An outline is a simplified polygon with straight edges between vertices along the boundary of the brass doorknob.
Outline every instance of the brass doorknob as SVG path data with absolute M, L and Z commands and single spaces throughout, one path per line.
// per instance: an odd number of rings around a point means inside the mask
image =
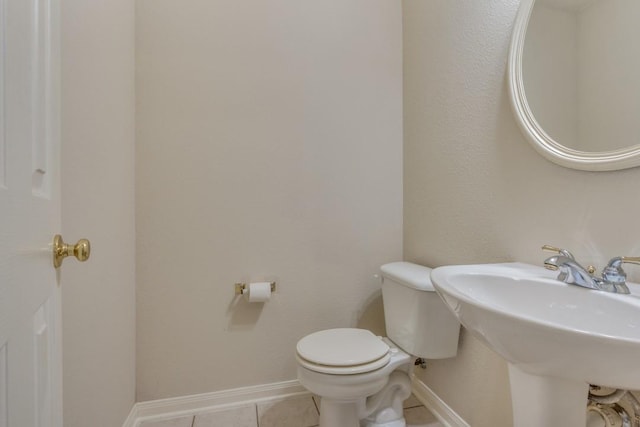
M 83 262 L 90 258 L 90 242 L 86 239 L 81 239 L 74 245 L 68 244 L 64 242 L 61 235 L 55 235 L 53 243 L 53 263 L 55 268 L 59 268 L 65 258 L 72 255 L 75 256 L 78 261 Z

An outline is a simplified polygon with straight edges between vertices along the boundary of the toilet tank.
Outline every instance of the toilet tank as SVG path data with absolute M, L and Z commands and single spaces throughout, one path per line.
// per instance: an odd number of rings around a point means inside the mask
M 387 336 L 397 345 L 405 351 L 415 356 L 430 359 L 437 359 L 454 357 L 457 353 L 460 325 L 457 319 L 437 294 L 432 284 L 430 277 L 431 268 L 407 262 L 394 262 L 381 266 L 383 301 Z

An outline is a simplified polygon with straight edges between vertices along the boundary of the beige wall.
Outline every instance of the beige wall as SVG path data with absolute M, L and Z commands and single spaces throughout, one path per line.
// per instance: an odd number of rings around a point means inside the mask
M 64 427 L 112 427 L 122 425 L 135 400 L 135 253 L 133 156 L 134 152 L 134 6 L 132 0 L 113 0 L 98 2 L 79 0 L 63 0 L 62 5 L 62 205 L 62 224 L 64 239 L 73 241 L 86 236 L 92 241 L 91 259 L 83 265 L 68 260 L 61 271 L 63 313 Z
M 373 277 L 380 264 L 402 258 L 402 40 L 400 3 L 386 0 L 269 1 L 201 0 L 138 0 L 137 5 L 137 164 L 137 229 L 138 400 L 148 400 L 295 379 L 295 341 L 312 331 L 333 327 L 361 325 L 382 332 L 380 285 Z M 271 301 L 261 306 L 234 299 L 234 282 L 276 280 L 279 288 Z
M 601 173 L 575 171 L 555 165 L 535 153 L 518 130 L 509 105 L 505 71 L 511 29 L 519 2 L 514 0 L 494 0 L 478 2 L 459 0 L 404 0 L 404 11 L 405 158 L 404 180 L 404 259 L 433 266 L 448 264 L 497 262 L 515 260 L 538 264 L 546 257 L 538 248 L 545 243 L 570 248 L 582 262 L 601 267 L 609 257 L 616 255 L 636 255 L 640 253 L 640 242 L 633 226 L 640 214 L 637 183 L 640 179 L 640 169 Z M 506 366 L 499 358 L 465 333 L 457 359 L 432 363 L 421 378 L 474 427 L 511 425 L 509 394 Z M 640 279 L 640 269 L 629 267 L 630 278 Z

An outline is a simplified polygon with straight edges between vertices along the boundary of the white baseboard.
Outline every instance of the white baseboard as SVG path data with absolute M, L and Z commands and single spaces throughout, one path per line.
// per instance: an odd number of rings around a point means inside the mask
M 235 407 L 252 403 L 283 399 L 289 397 L 309 395 L 310 393 L 297 380 L 239 388 L 195 395 L 141 402 L 135 404 L 122 427 L 137 427 L 142 421 L 167 419 L 204 412 Z M 414 376 L 412 376 L 412 389 L 415 396 L 446 427 L 471 427 L 428 387 Z
M 135 427 L 138 423 L 138 421 L 137 404 L 134 404 L 127 418 L 123 424 L 123 427 Z
M 297 396 L 311 395 L 297 380 L 246 387 L 208 393 L 136 403 L 122 427 L 137 427 L 142 421 L 167 419 L 204 412 L 241 406 L 250 403 L 263 402 Z
M 414 376 L 412 376 L 412 390 L 416 398 L 446 427 L 470 427 L 468 423 L 463 419 L 444 402 L 437 394 L 421 381 Z

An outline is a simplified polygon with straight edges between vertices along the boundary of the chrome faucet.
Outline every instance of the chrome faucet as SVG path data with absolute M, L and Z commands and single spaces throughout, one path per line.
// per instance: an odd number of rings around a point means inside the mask
M 585 268 L 577 262 L 571 253 L 566 250 L 546 245 L 545 245 L 541 248 L 546 251 L 550 251 L 558 253 L 558 255 L 551 256 L 544 261 L 545 268 L 552 270 L 561 270 L 558 279 L 566 283 L 597 290 L 608 292 L 624 294 L 629 294 L 630 290 L 626 284 L 626 274 L 622 267 L 622 263 L 627 263 L 640 264 L 640 257 L 615 257 L 611 259 L 603 270 L 602 277 L 595 277 L 595 268 L 591 266 Z
M 566 283 L 580 286 L 592 289 L 600 290 L 604 290 L 602 286 L 603 280 L 595 277 L 585 268 L 573 259 L 562 255 L 556 255 L 545 259 L 544 264 L 545 268 L 552 270 L 560 270 L 558 277 L 558 279 Z

